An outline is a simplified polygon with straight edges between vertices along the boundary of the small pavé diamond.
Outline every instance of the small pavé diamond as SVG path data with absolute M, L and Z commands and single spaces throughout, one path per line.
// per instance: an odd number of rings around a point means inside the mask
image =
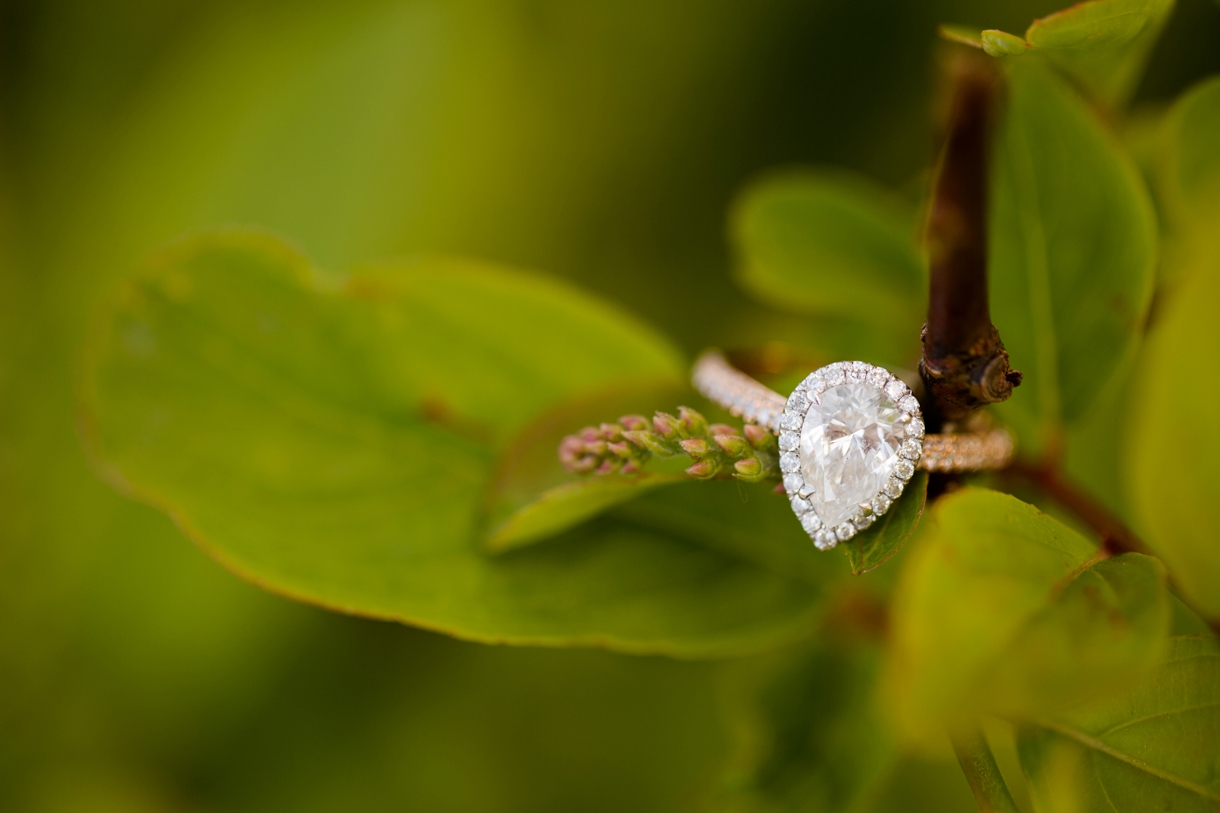
M 920 408 L 917 399 L 908 395 L 899 401 L 899 407 L 904 411 L 913 414 L 918 413 Z
M 892 400 L 896 402 L 899 401 L 908 394 L 908 389 L 904 382 L 898 380 L 894 380 L 885 386 L 885 394 Z
M 907 433 L 909 436 L 920 437 L 924 434 L 924 422 L 919 418 L 913 418 L 909 423 L 907 429 Z
M 883 493 L 874 498 L 872 502 L 872 507 L 874 514 L 879 515 L 884 514 L 890 507 L 892 503 L 890 498 Z
M 799 437 L 795 431 L 785 431 L 781 433 L 779 440 L 779 448 L 783 451 L 790 451 L 799 448 Z
M 843 384 L 845 380 L 845 375 L 843 369 L 836 368 L 829 371 L 824 377 L 826 385 L 832 387 Z
M 798 455 L 794 453 L 785 453 L 780 456 L 780 468 L 782 472 L 787 473 L 796 472 L 800 467 L 800 460 Z
M 799 474 L 788 474 L 783 477 L 783 483 L 785 490 L 788 494 L 799 494 L 803 484 L 803 480 Z
M 787 404 L 788 409 L 799 411 L 803 410 L 808 406 L 809 402 L 807 397 L 804 392 L 798 390 L 791 395 Z
M 921 445 L 916 439 L 912 438 L 904 442 L 900 450 L 900 455 L 905 458 L 912 460 L 916 460 L 920 457 L 921 451 Z
M 829 550 L 835 547 L 838 540 L 835 533 L 829 530 L 823 530 L 818 532 L 814 540 L 815 546 L 822 551 Z
M 856 529 L 854 525 L 850 522 L 846 522 L 837 526 L 834 530 L 838 541 L 846 541 L 855 535 Z
M 802 417 L 799 413 L 793 412 L 786 412 L 781 420 L 780 424 L 783 429 L 790 430 L 798 430 L 802 422 Z
M 790 501 L 794 512 L 800 515 L 807 513 L 812 510 L 812 506 L 808 500 L 799 496 L 792 496 Z
M 910 479 L 914 472 L 914 466 L 909 462 L 905 460 L 901 460 L 895 467 L 895 474 L 904 481 Z
M 884 390 L 889 381 L 889 374 L 883 368 L 875 367 L 869 373 L 867 378 L 868 382 L 879 389 Z
M 854 519 L 853 522 L 856 526 L 858 528 L 862 530 L 871 526 L 874 522 L 876 518 L 873 514 L 868 514 L 866 515 L 861 515 Z
M 800 520 L 803 528 L 809 534 L 816 534 L 822 527 L 822 523 L 815 513 L 810 512 L 803 514 Z
M 885 492 L 888 496 L 894 499 L 900 496 L 904 488 L 904 484 L 901 480 L 891 479 L 886 485 Z

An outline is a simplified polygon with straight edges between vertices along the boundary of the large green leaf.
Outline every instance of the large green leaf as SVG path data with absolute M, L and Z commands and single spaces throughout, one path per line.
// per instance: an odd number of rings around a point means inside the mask
M 735 204 L 731 219 L 731 233 L 738 256 L 737 277 L 740 284 L 760 299 L 782 310 L 826 317 L 847 318 L 884 334 L 899 348 L 915 347 L 927 300 L 924 262 L 915 246 L 916 211 L 867 180 L 839 172 L 806 170 L 767 177 L 746 190 Z
M 1061 70 L 1087 90 L 1091 95 L 1112 106 L 1124 104 L 1137 86 L 1153 47 L 1174 5 L 1174 0 L 1088 0 L 1036 21 L 1027 30 L 1025 39 Z
M 1143 813 L 1147 811 L 1174 811 L 1178 813 L 1202 813 L 1220 810 L 1220 646 L 1212 635 L 1170 638 L 1168 658 L 1150 678 L 1123 696 L 1090 703 L 1061 714 L 1020 726 L 1018 741 L 1022 767 L 1028 778 L 1040 813 Z
M 1016 366 L 1026 374 L 1021 390 L 1000 408 L 1005 417 L 1018 429 L 1024 450 L 1035 454 L 1057 438 L 1063 424 L 1079 422 L 1133 353 L 1150 303 L 1156 254 L 1155 220 L 1148 194 L 1139 174 L 1079 98 L 1045 69 L 1023 63 L 1012 66 L 1008 106 L 999 133 L 993 169 L 990 227 L 991 302 L 993 315 Z
M 557 283 L 460 263 L 422 261 L 403 267 L 381 267 L 344 280 L 327 277 L 280 243 L 260 234 L 232 233 L 199 237 L 161 256 L 152 273 L 129 284 L 103 327 L 89 366 L 84 421 L 89 448 L 112 483 L 170 513 L 185 532 L 234 572 L 275 592 L 343 611 L 398 620 L 482 641 L 601 645 L 631 650 L 707 657 L 754 649 L 805 634 L 822 593 L 810 579 L 788 575 L 689 535 L 608 516 L 545 546 L 497 557 L 484 554 L 476 533 L 480 496 L 505 436 L 550 402 L 620 381 L 681 374 L 677 356 L 641 326 Z M 781 517 L 789 509 L 777 498 L 767 505 Z
M 1220 340 L 1220 236 L 1215 226 L 1220 207 L 1220 80 L 1211 80 L 1186 95 L 1170 117 L 1168 162 L 1171 169 L 1165 191 L 1177 230 L 1168 284 L 1143 356 L 1139 386 L 1135 391 L 1128 431 L 1127 476 L 1138 522 L 1155 551 L 1163 558 L 1181 588 L 1199 610 L 1212 617 L 1220 617 L 1220 546 L 1216 542 L 1212 508 L 1220 502 L 1220 481 L 1212 467 L 1220 452 L 1220 442 L 1211 432 L 1190 430 L 1207 425 L 1220 395 L 1220 384 L 1208 372 Z M 1174 433 L 1188 433 L 1189 443 L 1174 442 Z
M 997 492 L 968 488 L 941 499 L 925 521 L 915 551 L 907 561 L 893 606 L 892 687 L 902 723 L 914 736 L 935 736 L 946 725 L 960 724 L 981 712 L 1016 718 L 1039 715 L 1077 700 L 1128 687 L 1153 668 L 1161 651 L 1170 617 L 1162 567 L 1154 558 L 1133 554 L 1103 560 L 1089 540 L 1019 500 Z
M 1220 76 L 1203 82 L 1190 90 L 1175 105 L 1169 116 L 1167 155 L 1168 175 L 1162 191 L 1171 214 L 1180 227 L 1199 232 L 1199 237 L 1220 242 L 1214 220 L 1220 211 L 1220 151 L 1215 147 L 1220 134 Z
M 712 809 L 737 813 L 867 813 L 871 811 L 972 811 L 976 808 L 956 765 L 911 757 L 901 751 L 888 724 L 876 691 L 882 658 L 878 646 L 860 633 L 867 629 L 868 619 L 843 615 L 832 622 L 837 629 L 852 629 L 853 636 L 823 636 L 817 643 L 798 646 L 767 656 L 736 662 L 728 672 L 725 691 L 727 719 L 736 735 L 737 747 L 723 775 Z
M 979 48 L 996 57 L 1034 55 L 1045 58 L 1094 98 L 1109 106 L 1119 106 L 1126 102 L 1138 83 L 1151 50 L 1174 5 L 1173 0 L 1086 0 L 1032 22 L 1022 37 L 995 29 L 983 30 L 964 26 L 941 26 L 941 35 L 950 40 Z
M 881 653 L 875 645 L 858 642 L 853 645 L 810 645 L 760 663 L 743 665 L 731 679 L 730 709 L 740 730 L 737 754 L 726 775 L 719 806 L 726 810 L 833 811 L 868 809 L 867 798 L 878 795 L 899 752 L 875 693 Z
M 557 452 L 563 438 L 585 427 L 618 420 L 620 416 L 632 414 L 652 415 L 657 410 L 673 411 L 676 404 L 687 402 L 693 393 L 668 381 L 659 386 L 622 387 L 562 402 L 533 419 L 516 434 L 499 457 L 484 497 L 487 549 L 499 552 L 515 549 L 546 539 L 654 488 L 691 479 L 681 473 L 692 462 L 686 456 L 666 461 L 650 461 L 647 472 L 637 475 L 589 476 L 579 478 L 564 469 Z

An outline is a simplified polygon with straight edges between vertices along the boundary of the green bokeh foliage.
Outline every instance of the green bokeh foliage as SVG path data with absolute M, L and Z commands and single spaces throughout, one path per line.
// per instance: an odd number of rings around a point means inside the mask
M 964 3 L 893 3 L 884 15 L 849 4 L 633 2 L 610 9 L 555 2 L 126 3 L 120 8 L 63 0 L 4 7 L 0 132 L 0 754 L 0 806 L 7 810 L 677 810 L 729 804 L 746 809 L 969 810 L 964 784 L 945 750 L 915 751 L 888 727 L 884 608 L 897 579 L 906 595 L 925 596 L 932 525 L 876 572 L 852 578 L 902 545 L 906 531 L 859 562 L 817 555 L 767 488 L 695 483 L 657 489 L 591 520 L 512 552 L 486 549 L 495 522 L 556 482 L 501 477 L 538 418 L 615 392 L 677 384 L 683 356 L 705 345 L 790 341 L 810 357 L 912 364 L 922 303 L 916 233 L 934 23 L 978 12 Z M 1131 420 L 1198 421 L 1163 394 L 1214 339 L 1197 315 L 1215 302 L 1204 228 L 1212 203 L 1206 88 L 1168 120 L 1156 182 L 1164 257 L 1151 343 L 1139 349 L 1156 247 L 1141 183 L 1113 137 L 1160 23 L 1154 14 L 1129 41 L 1045 58 L 1049 66 L 1015 67 L 1009 127 L 1065 145 L 1071 161 L 1039 147 L 1033 177 L 1069 173 L 1078 183 L 1037 185 L 1050 204 L 1020 204 L 1086 247 L 1049 254 L 1051 309 L 1036 317 L 1016 294 L 997 303 L 996 323 L 1049 319 L 1068 343 L 1028 350 L 1014 326 L 1009 348 L 1032 384 L 1012 410 L 1041 410 L 1042 359 L 1058 353 L 1062 409 L 1015 422 L 1028 454 L 1061 422 L 1068 442 L 1099 424 L 1130 434 L 1121 408 L 1103 425 L 1076 363 L 1121 396 L 1145 367 L 1166 379 L 1141 391 Z M 1088 569 L 1099 594 L 1028 595 L 1050 607 L 1026 635 L 1020 670 L 983 707 L 1021 720 L 1021 762 L 1043 811 L 1088 769 L 1148 800 L 1166 798 L 1148 770 L 1111 780 L 1111 763 L 1050 731 L 1102 732 L 1122 703 L 1165 707 L 1166 685 L 1210 697 L 1207 672 L 1149 663 L 1166 623 L 1156 566 L 1120 557 Z M 1144 441 L 1105 496 L 1134 511 L 1155 550 L 1200 607 L 1217 594 L 1199 505 L 1212 482 L 1180 448 Z M 690 656 L 740 654 L 801 637 L 811 640 L 732 667 L 765 671 L 722 710 L 720 665 L 582 651 L 483 647 L 285 602 L 231 577 L 183 537 L 270 591 L 487 640 L 596 644 Z M 1055 642 L 1078 637 L 1113 685 L 1096 708 L 1050 709 L 1039 693 L 1069 665 Z M 609 307 L 566 284 L 471 263 L 381 262 L 376 257 L 476 255 L 565 277 L 617 303 Z M 298 241 L 300 248 L 240 229 L 181 245 L 126 283 L 154 247 L 193 229 L 252 222 Z M 823 170 L 777 174 L 772 167 L 791 161 L 846 164 L 907 192 L 896 197 Z M 1163 737 L 1150 763 L 1214 794 L 1207 764 L 1178 765 Z M 818 301 L 818 272 L 862 262 L 873 257 L 837 299 Z M 888 282 L 884 322 L 833 308 Z M 789 219 L 742 225 L 783 189 L 795 192 Z M 1013 28 L 1048 9 L 1014 1 L 996 5 L 997 24 Z M 77 429 L 104 478 L 170 514 L 120 498 L 89 471 Z M 1090 633 L 1101 609 L 1131 623 L 1113 642 Z M 816 234 L 828 210 L 850 220 L 825 239 L 783 243 Z M 1189 718 L 1195 742 L 1216 741 L 1214 717 Z M 1189 49 L 1208 29 L 1173 32 L 1160 47 Z M 733 193 L 763 168 L 771 177 L 730 205 Z M 1110 276 L 1080 270 L 1110 250 Z M 930 629 L 935 645 L 952 648 L 954 628 Z M 728 796 L 715 775 L 733 752 Z

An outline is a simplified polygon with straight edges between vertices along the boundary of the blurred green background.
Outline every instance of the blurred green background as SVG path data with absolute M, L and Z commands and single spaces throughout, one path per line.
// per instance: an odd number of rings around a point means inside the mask
M 806 327 L 743 300 L 729 282 L 724 214 L 737 189 L 763 169 L 798 163 L 835 164 L 862 171 L 916 197 L 935 148 L 936 23 L 957 21 L 1017 30 L 1060 2 L 948 0 L 574 3 L 551 0 L 443 2 L 91 2 L 0 3 L 0 809 L 18 811 L 410 810 L 427 811 L 694 810 L 706 799 L 731 749 L 732 720 L 723 711 L 723 665 L 577 652 L 481 647 L 398 626 L 338 616 L 268 595 L 232 577 L 186 541 L 162 514 L 118 497 L 87 470 L 73 426 L 74 373 L 97 295 L 156 246 L 187 231 L 221 223 L 259 224 L 291 237 L 321 266 L 336 269 L 378 257 L 434 252 L 468 254 L 567 277 L 639 314 L 694 351 L 712 339 L 757 344 Z M 1220 66 L 1220 7 L 1205 0 L 1182 0 L 1153 57 L 1136 103 L 1155 107 Z M 925 784 L 969 805 L 964 779 L 928 770 Z

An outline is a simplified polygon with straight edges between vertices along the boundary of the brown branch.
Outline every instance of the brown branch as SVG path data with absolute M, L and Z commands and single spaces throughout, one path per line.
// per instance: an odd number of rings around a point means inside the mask
M 934 422 L 956 420 L 985 405 L 1006 400 L 1021 380 L 1021 374 L 1010 368 L 1008 355 L 990 317 L 987 283 L 987 186 L 989 145 L 999 78 L 987 61 L 968 57 L 956 63 L 952 74 L 954 89 L 946 141 L 937 172 L 924 235 L 930 264 L 929 316 L 922 332 L 923 352 L 920 369 L 928 394 L 926 406 Z

